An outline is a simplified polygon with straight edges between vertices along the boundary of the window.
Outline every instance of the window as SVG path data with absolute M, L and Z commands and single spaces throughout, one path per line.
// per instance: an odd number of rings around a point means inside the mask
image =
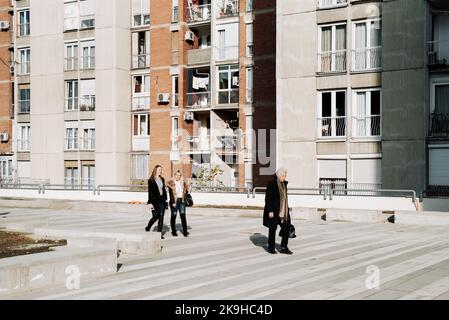
M 78 2 L 74 1 L 75 2 L 65 3 L 64 6 L 64 30 L 67 31 L 74 30 L 78 29 L 79 25 L 79 9 Z
M 247 24 L 246 27 L 246 56 L 249 57 L 253 57 L 253 24 Z
M 150 25 L 150 1 L 148 0 L 133 0 L 132 3 L 132 16 L 133 14 L 132 22 L 133 27 L 144 26 Z
M 429 129 L 429 137 L 449 137 L 449 83 L 447 79 L 443 79 L 441 80 L 432 80 L 431 91 L 431 99 Z
M 30 151 L 30 125 L 23 125 L 19 126 L 19 133 L 18 146 L 17 144 L 18 151 L 26 151 L 24 152 Z
M 71 81 L 66 81 L 66 88 L 65 97 L 66 95 L 65 101 L 66 99 L 65 106 L 66 110 L 69 111 L 78 110 L 78 81 L 76 80 L 69 80 Z
M 179 83 L 179 77 L 177 74 L 176 76 L 172 76 L 172 107 L 178 107 L 178 101 Z
M 322 92 L 319 94 L 318 127 L 318 137 L 346 137 L 346 91 L 332 91 L 330 92 Z
M 358 22 L 354 24 L 353 46 L 352 63 L 352 69 L 355 71 L 377 69 L 381 67 L 381 24 L 380 20 L 371 20 L 369 21 Z
M 78 68 L 78 44 L 76 43 L 69 43 L 65 45 L 65 70 L 68 71 L 77 70 Z
M 320 28 L 319 44 L 320 43 L 318 58 L 318 72 L 326 73 L 333 72 L 342 72 L 346 71 L 346 24 L 340 24 L 338 25 L 324 26 Z
M 26 113 L 30 113 L 30 88 L 23 88 L 19 87 L 19 102 L 18 100 L 19 106 L 19 113 L 23 113 L 22 114 Z
M 147 155 L 132 155 L 133 173 L 133 179 L 136 180 L 144 180 L 148 179 L 149 176 L 148 171 L 148 160 L 149 156 Z
M 377 137 L 381 136 L 381 95 L 380 90 L 371 90 L 369 91 L 356 91 L 354 94 L 354 102 L 355 108 L 353 108 L 354 112 L 353 123 L 353 137 Z
M 95 0 L 80 0 L 78 1 L 74 1 L 64 4 L 64 30 L 69 31 L 81 29 L 94 28 L 95 26 Z
M 178 0 L 172 0 L 172 23 L 178 23 L 179 21 L 179 9 Z
M 229 60 L 237 60 L 239 56 L 239 23 L 227 23 L 225 24 L 220 24 L 216 35 L 218 40 L 217 44 L 216 55 L 218 61 Z M 252 41 L 252 37 L 248 40 Z
M 79 128 L 75 127 L 79 123 L 76 122 L 72 123 L 66 123 L 66 126 L 70 126 L 71 127 L 66 127 L 66 144 L 65 146 L 66 150 L 78 150 L 78 129 Z
M 253 11 L 253 0 L 247 0 L 246 5 L 246 11 L 249 12 Z
M 246 71 L 246 101 L 248 102 L 252 102 L 253 100 L 253 68 L 247 68 Z
M 82 150 L 95 150 L 95 128 L 83 128 L 82 133 Z
M 328 8 L 341 6 L 346 5 L 347 1 L 348 0 L 319 0 L 318 5 L 318 6 L 320 9 L 324 8 Z
M 84 29 L 91 28 L 95 27 L 95 0 L 80 0 L 80 29 Z
M 172 120 L 172 150 L 178 150 L 179 146 L 179 118 L 177 117 L 173 117 Z
M 19 16 L 19 27 L 18 25 L 19 36 L 21 37 L 30 35 L 30 13 L 29 9 L 25 10 L 22 10 L 18 12 Z
M 149 136 L 150 132 L 149 114 L 135 114 L 133 117 L 133 136 L 137 137 L 140 136 Z
M 65 170 L 65 185 L 70 186 L 75 186 L 79 184 L 78 181 L 78 167 L 66 167 Z
M 149 67 L 150 61 L 150 31 L 143 31 L 141 32 L 136 32 L 132 33 L 132 47 L 133 59 L 132 68 L 144 68 Z
M 133 95 L 132 99 L 133 103 L 133 109 L 135 110 L 149 108 L 150 106 L 150 75 L 137 75 L 133 77 Z
M 220 60 L 224 60 L 226 56 L 226 31 L 224 30 L 220 30 L 218 31 L 219 47 L 219 58 Z
M 94 69 L 95 67 L 95 41 L 90 40 L 92 41 L 85 41 L 81 42 L 81 47 L 82 57 L 81 55 L 82 63 L 81 68 L 84 69 Z
M 219 66 L 219 78 L 218 101 L 219 104 L 235 104 L 239 102 L 239 72 L 238 65 L 232 65 L 228 66 Z
M 30 48 L 26 48 L 22 49 L 19 49 L 19 75 L 26 75 L 30 74 Z
M 3 157 L 1 158 L 0 159 L 0 182 L 4 182 L 8 183 L 10 181 L 7 181 L 13 178 L 13 170 L 14 172 L 13 164 L 12 160 L 7 158 L 8 157 Z
M 80 85 L 80 96 L 79 107 L 80 111 L 94 111 L 95 109 L 96 100 L 95 89 L 95 79 L 90 79 L 88 80 L 81 80 Z
M 87 165 L 83 164 L 82 167 L 82 185 L 85 186 L 93 187 L 95 184 L 95 165 Z

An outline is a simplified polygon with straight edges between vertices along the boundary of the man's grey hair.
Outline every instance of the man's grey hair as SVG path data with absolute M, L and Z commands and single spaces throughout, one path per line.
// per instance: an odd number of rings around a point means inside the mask
M 276 175 L 280 176 L 284 176 L 287 175 L 287 169 L 283 167 L 279 168 L 276 172 Z

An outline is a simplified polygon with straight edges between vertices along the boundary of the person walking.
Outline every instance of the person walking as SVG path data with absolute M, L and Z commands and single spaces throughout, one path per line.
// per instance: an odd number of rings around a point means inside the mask
M 175 174 L 173 178 L 167 183 L 169 194 L 169 203 L 171 211 L 171 221 L 170 219 L 172 234 L 173 236 L 177 236 L 176 225 L 176 221 L 178 211 L 181 219 L 183 234 L 186 238 L 190 234 L 187 230 L 186 211 L 186 197 L 190 190 L 190 186 L 183 178 L 182 173 L 178 170 Z
M 281 248 L 280 253 L 287 254 L 293 254 L 288 247 L 289 231 L 291 223 L 291 219 L 288 204 L 288 195 L 287 188 L 288 182 L 286 181 L 287 169 L 282 168 L 277 171 L 273 180 L 268 183 L 265 198 L 265 203 L 263 221 L 263 225 L 269 229 L 268 242 L 268 252 L 272 254 L 276 254 L 275 245 L 275 236 L 278 224 L 281 226 L 281 230 L 280 234 L 282 238 L 281 243 Z
M 147 204 L 149 204 L 152 212 L 153 216 L 149 221 L 147 227 L 145 227 L 145 231 L 149 232 L 154 223 L 158 221 L 157 231 L 161 233 L 161 238 L 164 239 L 162 232 L 163 225 L 164 215 L 167 205 L 167 195 L 165 181 L 162 175 L 162 166 L 156 165 L 153 170 L 152 174 L 148 182 L 148 199 Z

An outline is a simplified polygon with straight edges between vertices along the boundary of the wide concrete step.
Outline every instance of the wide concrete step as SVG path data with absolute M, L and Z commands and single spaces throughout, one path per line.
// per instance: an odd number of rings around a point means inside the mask
M 397 211 L 395 215 L 395 224 L 420 225 L 447 226 L 449 226 L 449 213 L 441 212 L 436 212 L 424 211 L 420 212 L 410 211 Z

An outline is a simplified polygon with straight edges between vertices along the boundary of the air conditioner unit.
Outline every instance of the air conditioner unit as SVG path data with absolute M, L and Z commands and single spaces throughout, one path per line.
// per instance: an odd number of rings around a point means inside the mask
M 188 41 L 194 41 L 194 39 L 195 37 L 193 32 L 191 31 L 186 31 L 185 36 L 185 40 Z
M 9 138 L 9 137 L 8 133 L 4 132 L 6 133 L 1 133 L 0 136 L 0 141 L 3 142 L 8 142 Z
M 15 70 L 15 69 L 14 65 L 10 65 L 10 73 L 13 74 L 14 74 Z
M 9 22 L 7 21 L 0 21 L 0 29 L 3 30 L 8 30 L 10 26 Z
M 170 102 L 170 94 L 166 93 L 159 93 L 157 96 L 157 100 L 159 104 L 168 103 Z
M 184 120 L 187 121 L 193 121 L 194 119 L 194 113 L 192 112 L 186 112 L 184 115 Z

